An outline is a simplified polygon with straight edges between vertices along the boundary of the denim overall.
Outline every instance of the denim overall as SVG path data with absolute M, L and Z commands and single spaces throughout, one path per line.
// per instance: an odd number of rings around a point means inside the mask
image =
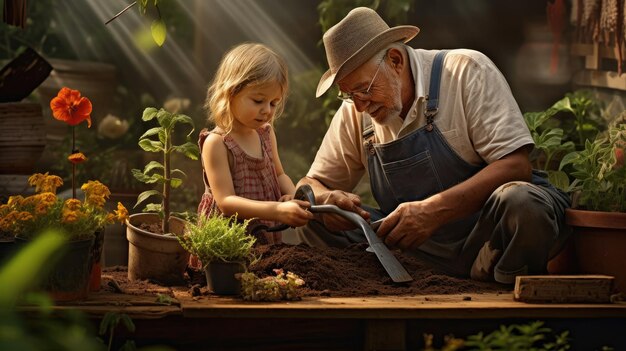
M 441 50 L 436 56 L 433 63 L 426 110 L 426 125 L 394 141 L 384 144 L 373 143 L 374 133 L 369 116 L 364 115 L 363 126 L 364 147 L 367 154 L 371 189 L 375 199 L 380 207 L 380 211 L 371 211 L 373 220 L 386 216 L 400 204 L 406 202 L 423 200 L 468 179 L 487 165 L 476 166 L 469 164 L 457 155 L 448 144 L 434 122 L 438 111 L 439 90 L 443 61 L 447 52 Z M 449 223 L 441 227 L 413 253 L 436 264 L 440 262 L 440 268 L 459 275 L 468 275 L 473 261 L 481 246 L 490 239 L 491 233 L 484 233 L 474 235 L 473 231 L 482 212 L 479 211 L 463 219 Z M 551 198 L 548 202 L 554 207 L 558 207 L 556 217 L 562 216 L 565 208 L 568 204 L 567 196 L 558 192 L 544 178 L 533 172 L 532 183 L 518 182 L 527 186 L 538 185 L 535 190 L 545 192 L 546 188 L 555 193 L 542 198 Z M 485 232 L 490 232 L 491 228 L 486 228 Z M 558 206 L 554 205 L 554 201 L 559 202 Z M 548 250 L 551 245 L 547 242 Z

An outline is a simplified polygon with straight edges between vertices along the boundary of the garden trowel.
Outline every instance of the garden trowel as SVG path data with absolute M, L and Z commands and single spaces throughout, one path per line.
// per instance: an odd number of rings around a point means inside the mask
M 310 186 L 306 184 L 299 187 L 296 192 L 295 198 L 308 201 L 311 205 L 309 210 L 313 213 L 331 213 L 336 214 L 348 220 L 359 227 L 364 233 L 369 245 L 368 251 L 375 253 L 382 265 L 393 281 L 397 283 L 413 281 L 411 276 L 387 247 L 375 233 L 367 222 L 359 215 L 355 213 L 341 209 L 334 205 L 315 205 L 315 198 L 312 190 Z
M 397 283 L 408 282 L 414 280 L 411 276 L 387 247 L 375 233 L 367 222 L 359 215 L 353 212 L 341 209 L 334 205 L 315 205 L 315 198 L 312 189 L 307 183 L 297 188 L 294 198 L 301 200 L 308 201 L 311 205 L 309 209 L 312 213 L 331 213 L 336 214 L 348 220 L 359 227 L 364 233 L 369 245 L 366 251 L 375 253 L 384 268 L 392 280 Z M 261 224 L 257 224 L 251 231 L 254 235 L 263 231 L 272 232 L 281 231 L 289 228 L 289 225 L 283 224 L 271 227 Z

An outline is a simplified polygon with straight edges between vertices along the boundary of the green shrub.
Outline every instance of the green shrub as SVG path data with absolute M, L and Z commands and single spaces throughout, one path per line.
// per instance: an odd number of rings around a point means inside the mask
M 229 262 L 236 261 L 244 261 L 253 259 L 252 248 L 257 239 L 247 233 L 247 227 L 250 220 L 246 220 L 242 222 L 238 222 L 236 216 L 226 217 L 220 215 L 218 216 L 199 216 L 198 220 L 196 224 L 190 223 L 185 229 L 185 235 L 179 239 L 180 243 L 186 250 L 200 258 L 204 265 L 210 262 L 219 261 Z

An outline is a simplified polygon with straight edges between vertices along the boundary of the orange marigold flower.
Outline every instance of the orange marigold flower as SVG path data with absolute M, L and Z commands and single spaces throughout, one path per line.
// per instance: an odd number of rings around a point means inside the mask
M 50 105 L 54 118 L 63 121 L 72 126 L 74 126 L 85 120 L 88 122 L 88 127 L 91 127 L 91 122 L 90 115 L 92 111 L 92 105 L 90 100 L 85 97 L 81 97 L 81 93 L 77 90 L 73 90 L 66 87 L 63 87 L 59 92 L 57 96 L 51 100 Z
M 80 152 L 76 152 L 78 153 L 74 153 L 68 156 L 68 160 L 72 163 L 75 164 L 79 164 L 84 162 L 87 161 L 88 158 L 82 153 Z

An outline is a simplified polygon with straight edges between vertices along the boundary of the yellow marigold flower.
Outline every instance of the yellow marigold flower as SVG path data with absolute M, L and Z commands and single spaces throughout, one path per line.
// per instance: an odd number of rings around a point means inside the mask
M 118 202 L 117 206 L 117 210 L 114 211 L 118 221 L 122 223 L 126 221 L 127 218 L 128 220 L 129 215 L 128 211 L 123 205 L 121 202 Z
M 24 211 L 21 212 L 20 211 L 17 217 L 18 220 L 24 222 L 32 220 L 34 218 L 32 214 L 28 212 Z
M 61 186 L 63 182 L 61 178 L 55 175 L 49 175 L 47 171 L 45 174 L 37 173 L 32 175 L 29 179 L 29 183 L 31 186 L 35 186 L 35 191 L 39 193 L 47 192 L 56 193 L 56 189 Z
M 48 204 L 52 204 L 52 203 L 56 202 L 57 198 L 55 194 L 56 193 L 48 192 L 44 192 L 40 194 L 39 193 L 39 197 L 40 201 L 44 202 Z
M 75 211 L 79 209 L 81 204 L 81 201 L 77 199 L 67 199 L 64 204 L 64 210 Z
M 108 223 L 113 223 L 116 218 L 116 216 L 114 214 L 110 213 L 109 212 L 106 216 L 105 222 Z
M 79 164 L 84 162 L 88 160 L 88 159 L 83 153 L 79 152 L 75 153 L 74 153 L 68 156 L 68 160 L 72 163 L 75 164 Z
M 62 216 L 62 222 L 65 223 L 69 224 L 73 223 L 77 221 L 79 217 L 78 211 L 64 210 L 63 209 Z
M 50 208 L 49 204 L 42 202 L 40 202 L 35 205 L 35 213 L 38 215 L 42 215 L 46 214 L 49 208 Z
M 24 199 L 22 196 L 18 195 L 16 196 L 10 196 L 8 201 L 7 204 L 8 206 L 13 208 L 20 205 L 23 201 Z
M 85 202 L 90 205 L 100 208 L 102 208 L 104 205 L 106 201 L 106 200 L 103 196 L 95 195 L 91 195 L 87 197 L 86 198 Z
M 108 198 L 111 193 L 110 192 L 108 188 L 108 187 L 96 180 L 97 181 L 88 181 L 87 183 L 83 184 L 81 188 L 85 193 L 87 197 L 94 195 L 100 196 Z

